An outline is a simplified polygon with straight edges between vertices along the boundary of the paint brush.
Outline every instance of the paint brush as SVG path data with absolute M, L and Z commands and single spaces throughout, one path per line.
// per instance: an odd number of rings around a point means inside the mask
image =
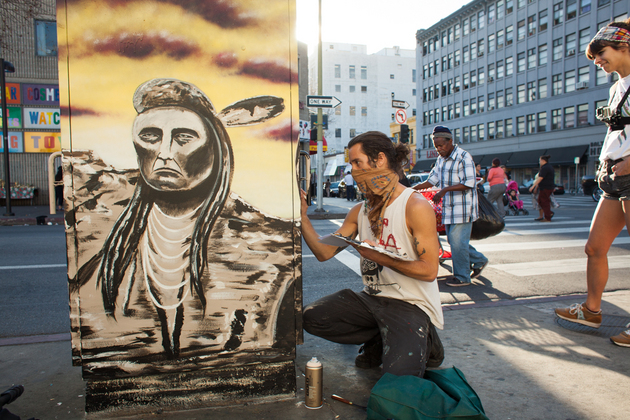
M 342 397 L 335 394 L 334 394 L 330 397 L 333 399 L 349 405 L 351 405 L 360 408 L 364 410 L 367 410 L 367 407 L 356 404 Z

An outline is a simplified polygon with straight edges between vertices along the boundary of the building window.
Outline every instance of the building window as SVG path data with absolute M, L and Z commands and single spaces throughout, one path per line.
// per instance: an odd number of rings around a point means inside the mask
M 341 92 L 341 85 L 335 85 L 335 92 Z
M 35 32 L 36 54 L 38 56 L 57 56 L 57 29 L 56 22 L 52 21 L 47 21 L 35 20 Z
M 367 66 L 361 66 L 361 79 L 366 80 L 367 78 Z M 414 78 L 413 82 L 417 81 L 415 79 L 416 70 L 414 68 L 413 73 L 413 78 Z
M 490 24 L 494 23 L 495 19 L 495 9 L 496 5 L 495 4 L 491 4 L 489 5 L 488 6 L 488 17 L 487 15 L 488 24 Z
M 575 91 L 575 79 L 576 81 L 575 74 L 575 70 L 572 70 L 565 72 L 564 89 L 565 93 L 569 93 Z
M 561 129 L 561 109 L 555 109 L 551 111 L 551 130 L 557 130 Z
M 463 86 L 464 90 L 468 89 L 469 87 L 469 73 L 464 73 L 463 76 Z
M 478 126 L 474 125 L 470 127 L 470 142 L 477 142 L 477 127 Z
M 459 49 L 455 51 L 454 56 L 454 66 L 459 66 L 460 64 L 461 57 L 461 53 Z
M 585 66 L 578 69 L 578 75 L 577 82 L 579 86 L 577 87 L 582 88 L 587 88 L 589 84 L 589 66 Z
M 452 53 L 448 53 L 447 58 L 447 69 L 451 69 L 453 66 L 453 53 L 451 52 Z
M 502 48 L 504 45 L 504 31 L 503 29 L 496 31 L 496 35 L 497 49 Z
M 361 116 L 367 116 L 367 107 L 361 107 Z
M 361 86 L 361 92 L 363 93 L 367 93 L 367 86 Z
M 574 56 L 576 52 L 576 35 L 577 34 L 573 33 L 566 36 L 565 45 L 565 57 L 567 57 Z
M 516 125 L 517 131 L 517 135 L 524 135 L 525 133 L 525 117 L 523 116 L 519 116 L 518 118 L 517 116 L 517 121 Z
M 463 131 L 462 142 L 465 143 L 469 142 L 469 127 L 463 127 Z
M 564 108 L 564 128 L 571 128 L 575 127 L 575 113 L 574 106 L 572 106 Z
M 349 87 L 349 91 L 350 93 L 354 93 L 356 89 L 356 86 L 354 85 L 350 85 Z
M 412 96 L 416 96 L 416 89 L 412 89 Z
M 447 120 L 452 120 L 454 117 L 453 109 L 453 105 L 449 103 L 448 108 Z
M 527 134 L 534 134 L 536 130 L 535 121 L 535 114 L 528 114 L 526 117 L 526 126 Z
M 453 41 L 453 27 L 449 27 L 448 30 L 448 36 L 447 40 L 448 44 L 451 44 Z
M 596 83 L 595 83 L 597 86 L 608 83 L 608 75 L 606 74 L 604 70 L 599 67 L 596 66 Z
M 587 47 L 589 43 L 591 38 L 590 35 L 590 28 L 586 28 L 579 31 L 579 48 L 578 52 L 581 53 L 585 53 Z
M 547 64 L 547 44 L 543 44 L 538 47 L 538 66 L 542 66 Z
M 509 25 L 511 26 L 506 27 L 505 32 L 505 45 L 507 46 L 512 44 L 513 42 L 513 25 Z
M 545 112 L 539 112 L 537 116 L 538 125 L 537 126 L 537 132 L 544 132 L 546 131 L 547 117 L 547 113 Z
M 520 52 L 522 53 L 518 53 L 517 58 L 517 72 L 522 72 L 524 71 L 526 67 L 525 52 Z
M 477 58 L 477 45 L 474 41 L 474 43 L 470 44 L 470 59 L 472 60 Z
M 495 123 L 493 122 L 488 122 L 488 139 L 494 139 L 495 133 Z
M 485 12 L 486 11 L 482 10 L 478 12 L 478 29 L 483 29 L 485 26 Z
M 513 88 L 511 87 L 505 89 L 505 106 L 512 106 L 513 104 L 514 99 L 513 98 Z
M 470 115 L 469 101 L 468 100 L 464 100 L 463 103 L 463 117 L 466 117 Z
M 535 82 L 528 82 L 527 85 L 527 99 L 528 101 L 532 101 L 536 100 L 536 93 Z
M 503 60 L 499 60 L 496 64 L 497 79 L 504 77 L 504 65 Z
M 484 124 L 478 124 L 477 128 L 478 136 L 478 141 L 484 141 L 485 139 L 485 128 Z
M 415 83 L 416 81 L 416 69 L 412 69 L 412 83 Z M 363 67 L 362 65 L 362 69 L 363 71 Z
M 338 105 L 335 109 L 335 115 L 341 115 L 341 107 L 339 106 Z
M 526 2 L 524 1 L 526 0 L 517 0 L 517 8 L 521 8 L 525 7 Z
M 577 0 L 567 0 L 566 3 L 567 20 L 569 20 L 576 17 L 577 13 Z
M 478 112 L 481 113 L 485 111 L 485 103 L 484 96 L 479 96 L 478 99 L 477 104 L 478 102 Z
M 465 63 L 469 61 L 469 48 L 468 46 L 464 46 L 462 50 L 463 54 L 463 62 Z
M 351 116 L 355 116 L 356 114 L 356 107 L 354 106 L 350 106 L 349 109 L 349 115 Z
M 477 43 L 478 57 L 482 57 L 484 55 L 485 51 L 485 46 L 484 39 L 480 39 Z
M 475 87 L 477 84 L 477 79 L 476 70 L 471 70 L 470 73 L 470 87 Z
M 562 95 L 562 83 L 561 74 L 557 74 L 552 76 L 552 96 Z
M 350 138 L 354 138 L 356 135 L 356 129 L 352 128 L 349 131 Z
M 505 120 L 505 137 L 513 136 L 513 119 L 511 118 L 509 118 Z
M 583 126 L 588 125 L 588 104 L 581 104 L 577 106 L 577 122 L 578 126 Z
M 517 40 L 521 40 L 525 38 L 526 33 L 525 20 L 522 20 L 517 23 Z
M 513 8 L 514 0 L 506 0 L 506 15 L 509 14 L 511 14 L 513 12 Z
M 496 137 L 497 139 L 502 138 L 504 137 L 504 133 L 503 126 L 504 124 L 502 120 L 496 122 Z
M 460 76 L 455 76 L 454 79 L 454 92 L 458 92 L 460 89 L 461 88 L 460 83 Z
M 469 22 L 468 19 L 465 19 L 463 22 L 463 36 L 465 36 L 469 34 L 470 30 Z
M 517 104 L 521 104 L 525 102 L 526 102 L 526 96 L 525 85 L 523 84 L 517 86 Z
M 536 31 L 536 15 L 532 15 L 528 17 L 527 22 L 527 30 L 528 36 L 530 36 L 535 35 Z
M 547 97 L 547 78 L 543 78 L 538 80 L 538 99 L 543 99 Z
M 341 76 L 341 65 L 337 64 L 335 64 L 334 68 L 334 72 L 335 78 L 340 78 Z
M 558 60 L 562 58 L 562 53 L 563 49 L 562 44 L 562 38 L 558 38 L 553 40 L 552 48 L 553 48 L 552 52 L 553 56 L 552 59 L 554 61 Z
M 355 67 L 354 65 L 350 65 L 349 68 L 349 78 L 351 79 L 355 79 Z
M 460 32 L 461 30 L 459 22 L 454 25 L 454 39 L 457 40 L 460 38 Z
M 553 25 L 555 26 L 560 24 L 563 23 L 563 13 L 564 15 L 563 5 L 561 1 L 560 3 L 558 3 L 554 4 L 553 9 Z
M 470 101 L 470 114 L 473 115 L 477 113 L 477 105 L 476 98 L 471 98 Z
M 506 57 L 505 62 L 505 75 L 507 76 L 511 76 L 514 72 L 514 57 Z
M 528 63 L 527 65 L 528 69 L 532 69 L 536 67 L 536 48 L 533 48 L 528 50 Z
M 539 13 L 539 25 L 538 23 L 539 32 L 545 31 L 547 29 L 548 23 L 548 13 L 547 9 L 544 10 L 540 12 Z
M 395 75 L 394 74 L 390 74 L 390 79 L 395 79 Z M 437 75 L 437 70 L 436 73 Z
M 335 137 L 337 138 L 341 138 L 342 134 L 341 136 L 341 128 L 336 128 L 335 131 Z
M 496 48 L 495 39 L 495 35 L 494 33 L 488 35 L 488 52 L 490 53 L 494 52 Z
M 495 102 L 495 94 L 493 93 L 488 93 L 488 111 L 490 111 L 494 109 L 496 105 Z
M 441 117 L 442 121 L 447 121 L 448 119 L 448 110 L 447 106 L 443 106 L 442 109 L 442 115 Z
M 480 86 L 484 85 L 485 81 L 485 74 L 483 66 L 478 69 L 478 85 Z
M 580 0 L 580 14 L 584 14 L 590 12 L 591 8 L 591 0 Z
M 496 92 L 497 98 L 497 109 L 503 108 L 505 105 L 504 98 L 504 94 L 502 90 Z
M 454 108 L 455 118 L 459 118 L 461 114 L 460 102 L 456 102 Z

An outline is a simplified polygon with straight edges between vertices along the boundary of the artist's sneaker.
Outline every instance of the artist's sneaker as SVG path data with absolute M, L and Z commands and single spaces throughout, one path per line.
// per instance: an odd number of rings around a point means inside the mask
M 479 277 L 479 276 L 485 267 L 488 265 L 489 261 L 487 259 L 486 262 L 481 265 L 477 267 L 472 267 L 470 276 L 471 278 L 475 278 Z
M 468 286 L 472 284 L 471 282 L 464 282 L 457 278 L 453 276 L 451 278 L 447 279 L 446 284 L 447 285 L 453 287 L 457 287 Z
M 611 342 L 619 346 L 626 347 L 630 347 L 630 329 L 626 330 L 619 334 L 610 338 Z M 630 327 L 630 323 L 626 325 L 626 329 Z
M 359 355 L 356 357 L 355 362 L 356 367 L 364 369 L 368 369 L 380 366 L 382 363 L 382 357 L 383 347 L 382 340 L 379 333 L 378 336 L 370 340 L 363 345 L 359 350 Z
M 556 308 L 555 312 L 558 317 L 562 319 L 595 328 L 599 328 L 602 321 L 602 314 L 601 310 L 597 313 L 592 312 L 583 304 L 576 303 L 567 308 Z

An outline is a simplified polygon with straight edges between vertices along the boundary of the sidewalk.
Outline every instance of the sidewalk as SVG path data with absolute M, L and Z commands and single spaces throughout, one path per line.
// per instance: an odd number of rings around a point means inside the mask
M 2 206 L 0 209 L 0 226 L 23 225 L 36 225 L 38 216 L 44 216 L 43 224 L 64 224 L 64 214 L 62 211 L 58 211 L 56 215 L 50 215 L 50 210 L 48 206 L 11 206 L 13 216 L 6 216 L 6 206 Z
M 553 314 L 553 309 L 581 301 L 584 296 L 531 298 L 519 300 L 444 306 L 446 329 L 439 332 L 447 354 L 443 366 L 455 366 L 462 370 L 479 396 L 490 419 L 530 420 L 535 419 L 620 419 L 630 396 L 630 349 L 614 346 L 607 336 L 617 334 L 630 319 L 630 291 L 604 293 L 604 325 L 598 330 L 580 326 L 581 332 L 565 329 Z M 109 417 L 101 415 L 87 418 L 154 419 L 303 419 L 366 419 L 363 409 L 331 400 L 331 394 L 337 394 L 360 405 L 367 405 L 370 390 L 380 376 L 380 369 L 362 370 L 353 367 L 358 347 L 338 345 L 306 334 L 305 343 L 297 348 L 297 374 L 298 392 L 296 398 L 267 404 L 240 404 L 182 412 L 154 411 L 145 415 Z M 31 344 L 16 344 L 16 339 L 0 339 L 0 367 L 2 388 L 19 383 L 25 386 L 25 394 L 8 407 L 12 413 L 28 418 L 73 420 L 83 418 L 84 388 L 79 367 L 72 367 L 69 333 L 44 338 L 62 340 L 36 343 L 36 336 L 23 339 Z M 304 407 L 303 373 L 306 361 L 316 355 L 324 365 L 324 406 L 316 411 Z

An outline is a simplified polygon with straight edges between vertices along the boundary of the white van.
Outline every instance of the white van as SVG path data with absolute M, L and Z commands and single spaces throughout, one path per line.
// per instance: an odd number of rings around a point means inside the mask
M 411 173 L 406 175 L 411 185 L 412 186 L 413 186 L 419 183 L 424 182 L 428 179 L 430 173 L 426 172 L 424 173 Z

